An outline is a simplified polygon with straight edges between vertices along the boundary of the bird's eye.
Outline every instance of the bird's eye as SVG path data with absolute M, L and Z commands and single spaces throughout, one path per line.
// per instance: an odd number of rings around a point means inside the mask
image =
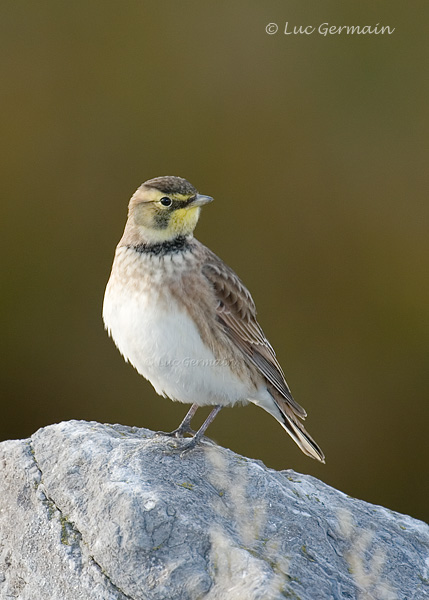
M 167 197 L 164 197 L 160 199 L 160 203 L 164 206 L 166 207 L 171 206 L 172 202 L 171 198 Z

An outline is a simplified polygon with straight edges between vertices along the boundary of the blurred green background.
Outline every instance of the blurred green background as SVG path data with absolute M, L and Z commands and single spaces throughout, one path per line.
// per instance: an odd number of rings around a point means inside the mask
M 28 437 L 39 427 L 67 419 L 89 419 L 170 430 L 176 427 L 188 408 L 161 398 L 121 357 L 102 327 L 101 306 L 114 252 L 125 222 L 128 199 L 143 180 L 165 174 L 180 175 L 217 200 L 204 210 L 196 235 L 237 271 L 254 295 L 261 325 L 275 348 L 295 397 L 310 413 L 305 425 L 327 454 L 326 467 L 303 456 L 276 421 L 255 406 L 223 410 L 208 433 L 217 442 L 278 469 L 291 468 L 311 474 L 353 496 L 428 520 L 428 356 L 429 338 L 428 78 L 427 3 L 300 1 L 169 1 L 159 2 L 98 0 L 41 2 L 3 2 L 1 9 L 1 109 L 2 141 L 1 262 L 2 404 L 1 439 Z M 283 35 L 285 21 L 292 25 L 388 25 L 397 29 L 393 35 Z M 279 23 L 279 33 L 267 35 L 265 25 Z

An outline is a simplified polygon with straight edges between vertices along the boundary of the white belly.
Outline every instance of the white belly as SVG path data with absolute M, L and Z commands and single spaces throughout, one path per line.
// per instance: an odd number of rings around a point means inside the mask
M 216 360 L 210 349 L 206 347 L 202 341 L 197 328 L 185 309 L 181 309 L 172 298 L 167 311 L 154 297 L 150 290 L 141 290 L 137 293 L 109 283 L 106 290 L 103 308 L 103 317 L 106 328 L 125 359 L 131 363 L 142 376 L 149 380 L 159 394 L 181 402 L 203 405 L 229 405 L 239 402 L 247 402 L 251 392 L 246 384 L 229 369 L 227 360 Z

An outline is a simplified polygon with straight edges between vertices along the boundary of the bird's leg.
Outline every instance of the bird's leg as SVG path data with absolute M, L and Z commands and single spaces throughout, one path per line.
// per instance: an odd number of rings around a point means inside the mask
M 223 406 L 217 405 L 213 409 L 208 416 L 199 429 L 192 438 L 189 443 L 181 447 L 182 454 L 195 447 L 199 442 L 204 435 L 206 430 L 213 421 Z
M 185 434 L 188 433 L 196 436 L 196 433 L 190 426 L 191 421 L 196 412 L 198 408 L 198 404 L 193 404 L 178 428 L 173 431 L 168 433 L 160 431 L 155 433 L 158 435 L 163 435 L 171 437 L 181 438 L 185 437 Z

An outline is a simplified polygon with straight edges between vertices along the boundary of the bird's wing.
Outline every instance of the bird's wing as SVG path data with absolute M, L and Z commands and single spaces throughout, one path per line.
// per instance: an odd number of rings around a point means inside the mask
M 293 398 L 273 349 L 264 334 L 256 319 L 256 308 L 250 293 L 232 269 L 231 269 L 216 256 L 211 253 L 202 268 L 202 272 L 212 285 L 218 301 L 217 309 L 217 317 L 227 334 L 245 355 L 258 369 L 267 380 L 281 395 L 290 405 L 294 412 L 302 418 L 306 417 L 306 412 Z

